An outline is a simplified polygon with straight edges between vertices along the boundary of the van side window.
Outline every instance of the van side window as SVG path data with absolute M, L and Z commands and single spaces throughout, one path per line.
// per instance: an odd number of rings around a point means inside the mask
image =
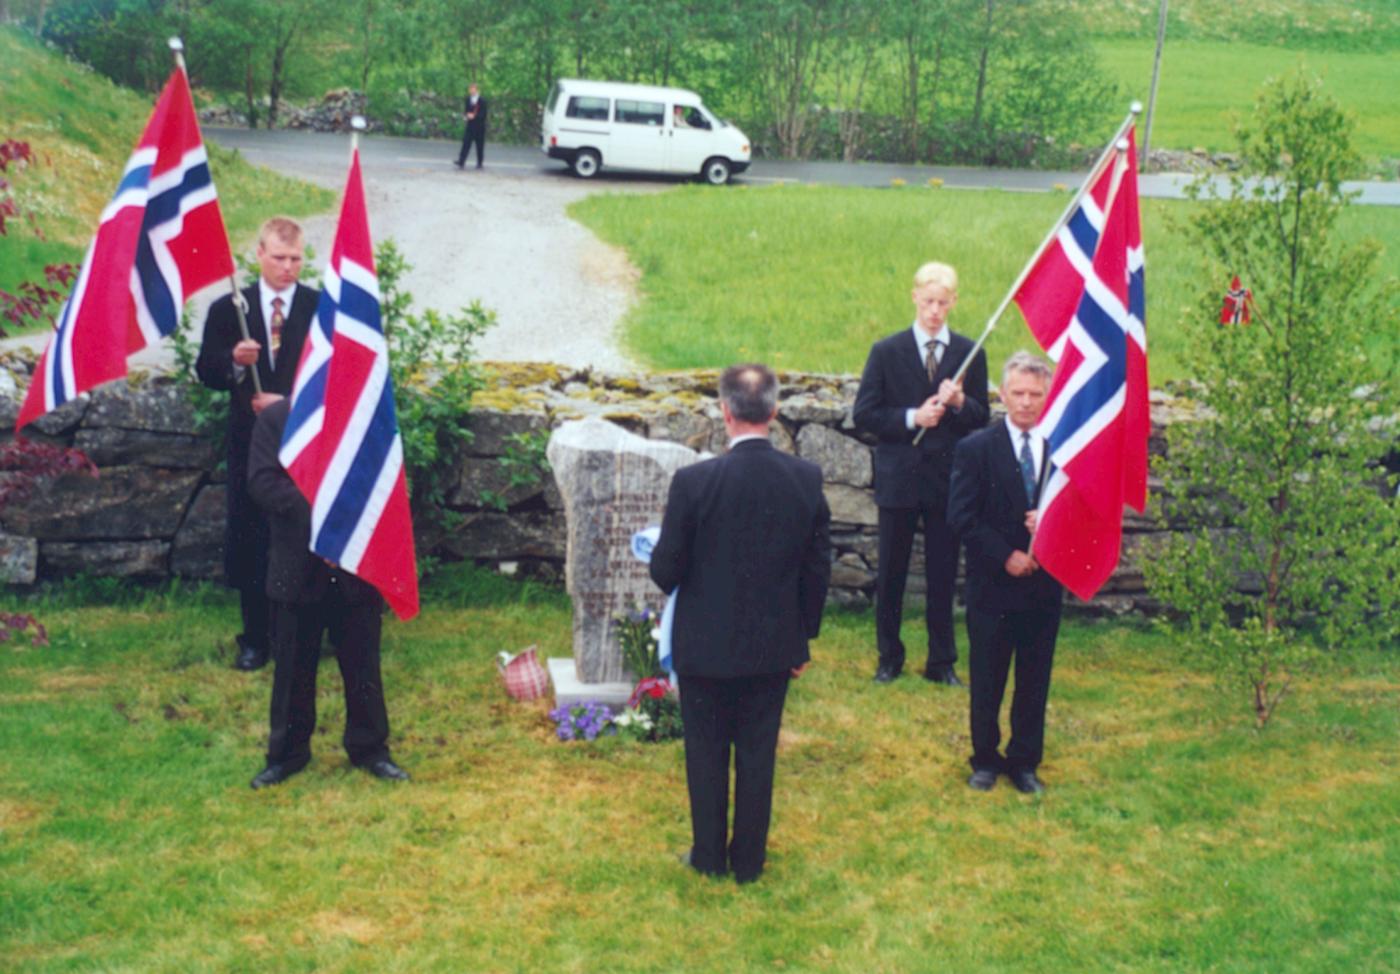
M 647 102 L 618 99 L 616 103 L 616 121 L 637 124 L 660 126 L 664 124 L 665 108 L 664 102 Z
M 566 113 L 567 117 L 588 120 L 607 121 L 609 112 L 609 99 L 603 97 L 587 96 L 572 96 L 569 101 Z

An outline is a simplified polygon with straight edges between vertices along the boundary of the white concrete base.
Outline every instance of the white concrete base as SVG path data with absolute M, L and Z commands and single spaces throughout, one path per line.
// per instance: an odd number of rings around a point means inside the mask
M 634 688 L 634 684 L 625 682 L 584 683 L 577 676 L 575 660 L 571 658 L 548 658 L 547 666 L 555 694 L 555 707 L 562 707 L 589 702 L 602 703 L 614 708 L 625 706 Z

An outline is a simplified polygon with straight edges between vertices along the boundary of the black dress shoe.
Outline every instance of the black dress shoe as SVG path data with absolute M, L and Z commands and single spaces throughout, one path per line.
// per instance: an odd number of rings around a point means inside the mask
M 972 789 L 985 792 L 992 790 L 996 783 L 998 775 L 996 771 L 989 769 L 976 769 L 970 776 L 967 783 Z
M 391 759 L 386 757 L 372 761 L 361 766 L 369 774 L 382 780 L 393 781 L 409 781 L 409 775 Z
M 237 670 L 249 672 L 258 670 L 265 666 L 269 660 L 268 649 L 255 647 L 246 642 L 241 635 L 237 639 L 239 650 L 233 666 Z
M 1039 794 L 1046 790 L 1045 786 L 1033 770 L 1019 770 L 1008 773 L 1009 778 L 1018 791 L 1024 794 Z
M 702 875 L 713 876 L 722 876 L 726 874 L 728 870 L 718 870 L 718 871 L 702 869 L 695 864 L 693 860 L 693 847 L 678 857 L 681 864 L 689 868 Z
M 964 687 L 963 683 L 958 677 L 953 667 L 947 666 L 924 670 L 924 677 L 927 681 L 952 687 Z
M 459 160 L 454 160 L 453 165 L 460 170 L 464 168 L 463 161 Z
M 250 781 L 251 789 L 257 790 L 282 783 L 305 768 L 305 764 L 283 763 L 270 763 Z
M 900 675 L 900 670 L 895 667 L 882 664 L 878 666 L 876 673 L 874 677 L 874 682 L 884 684 L 892 682 Z

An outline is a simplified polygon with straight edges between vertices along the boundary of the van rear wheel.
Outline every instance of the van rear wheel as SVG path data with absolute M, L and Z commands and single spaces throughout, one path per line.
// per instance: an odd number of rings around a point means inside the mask
M 711 185 L 724 185 L 729 181 L 731 173 L 730 161 L 722 157 L 713 157 L 705 162 L 701 174 L 703 179 Z
M 601 157 L 597 151 L 590 149 L 584 149 L 579 151 L 572 163 L 572 169 L 579 178 L 588 179 L 596 175 L 601 165 Z

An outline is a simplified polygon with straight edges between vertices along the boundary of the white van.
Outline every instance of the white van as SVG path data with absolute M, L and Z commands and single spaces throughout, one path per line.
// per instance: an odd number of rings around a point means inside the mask
M 716 186 L 750 167 L 750 144 L 744 133 L 707 110 L 698 95 L 688 90 L 613 82 L 561 79 L 555 83 L 544 109 L 541 148 L 550 157 L 565 161 L 579 178 L 592 178 L 602 166 L 636 171 L 698 175 Z

